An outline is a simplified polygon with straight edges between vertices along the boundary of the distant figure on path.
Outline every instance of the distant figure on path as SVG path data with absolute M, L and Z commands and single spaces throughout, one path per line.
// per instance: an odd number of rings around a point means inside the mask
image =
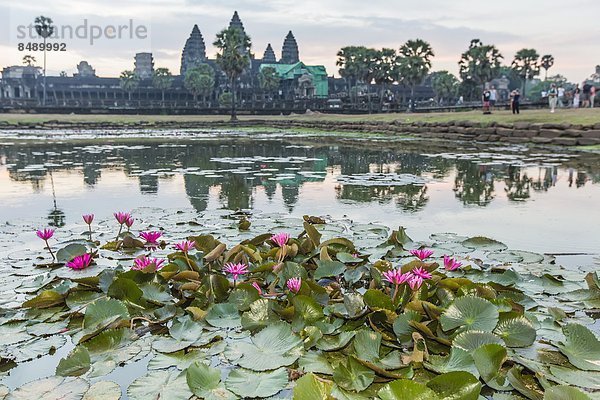
M 581 92 L 581 89 L 579 88 L 579 84 L 577 84 L 573 95 L 573 108 L 579 108 Z
M 558 91 L 556 87 L 556 84 L 552 83 L 550 90 L 548 92 L 548 99 L 551 113 L 554 113 L 557 105 L 558 99 Z
M 491 90 L 485 89 L 482 95 L 483 109 L 483 113 L 486 114 L 491 114 L 490 107 Z
M 565 95 L 565 90 L 561 84 L 558 88 L 558 106 L 559 108 L 563 108 L 565 105 L 564 101 Z
M 592 85 L 590 91 L 590 108 L 594 108 L 594 104 L 596 91 L 596 87 Z
M 581 99 L 581 107 L 586 108 L 590 107 L 590 91 L 592 90 L 592 86 L 588 83 L 584 83 L 583 86 L 582 94 Z
M 518 89 L 511 91 L 511 105 L 512 113 L 515 114 L 520 114 L 520 93 Z
M 496 86 L 492 86 L 490 92 L 490 107 L 491 111 L 493 111 L 495 107 L 498 95 L 497 91 L 495 87 Z

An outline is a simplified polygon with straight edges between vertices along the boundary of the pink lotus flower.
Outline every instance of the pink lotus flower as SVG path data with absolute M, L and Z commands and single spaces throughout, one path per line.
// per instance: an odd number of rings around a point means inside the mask
M 419 290 L 422 285 L 424 280 L 423 279 L 421 276 L 416 275 L 412 275 L 412 276 L 408 282 L 409 285 L 412 290 Z
M 301 287 L 302 282 L 301 278 L 290 278 L 286 283 L 286 285 L 291 292 L 298 293 Z
M 125 221 L 125 225 L 126 225 L 128 229 L 130 229 L 134 223 L 135 219 L 131 216 L 129 216 Z
M 444 255 L 443 259 L 444 261 L 444 268 L 449 271 L 454 271 L 461 267 L 462 263 L 457 261 L 453 258 L 451 258 L 447 255 Z
M 130 213 L 122 212 L 115 212 L 114 215 L 119 224 L 122 225 L 126 223 L 128 219 L 132 218 Z
M 138 235 L 146 241 L 146 244 L 151 245 L 157 245 L 158 243 L 158 239 L 162 236 L 162 232 L 156 231 L 145 231 L 147 232 L 142 232 Z
M 279 246 L 277 247 L 281 247 L 285 246 L 290 238 L 290 234 L 281 232 L 274 235 L 270 238 L 272 242 L 273 242 Z
M 174 247 L 175 249 L 187 254 L 189 251 L 195 249 L 195 243 L 196 242 L 192 241 L 185 240 L 175 244 Z
M 263 293 L 261 288 L 257 282 L 253 282 L 252 285 L 258 292 L 259 295 L 263 295 L 261 294 Z
M 429 272 L 425 269 L 421 267 L 417 267 L 419 268 L 416 268 L 411 271 L 412 275 L 420 277 L 422 279 L 431 279 L 432 277 L 431 273 Z
M 51 228 L 47 228 L 42 230 L 37 230 L 36 233 L 39 238 L 45 241 L 47 241 L 51 238 L 53 237 L 55 230 Z
M 435 253 L 431 250 L 427 249 L 416 249 L 414 250 L 410 250 L 409 253 L 414 256 L 418 258 L 419 260 L 423 261 L 428 258 Z
M 94 217 L 94 214 L 83 214 L 82 217 L 84 221 L 87 225 L 91 225 L 93 221 Z
M 236 281 L 240 274 L 241 275 L 248 273 L 248 269 L 247 271 L 248 266 L 246 264 L 240 263 L 228 263 L 224 265 L 223 271 L 232 275 L 235 282 Z
M 403 274 L 400 269 L 391 269 L 391 270 L 384 272 L 383 275 L 385 280 L 395 285 L 399 285 L 404 283 L 408 281 L 411 277 L 411 273 L 405 273 Z
M 75 270 L 81 270 L 87 268 L 91 263 L 93 259 L 91 254 L 87 253 L 80 256 L 75 257 L 74 259 L 67 263 L 66 262 L 66 266 Z
M 134 261 L 134 266 L 131 268 L 134 270 L 142 270 L 146 268 L 151 266 L 155 266 L 157 270 L 163 267 L 164 260 L 155 258 L 152 258 L 145 256 L 142 257 L 136 258 Z

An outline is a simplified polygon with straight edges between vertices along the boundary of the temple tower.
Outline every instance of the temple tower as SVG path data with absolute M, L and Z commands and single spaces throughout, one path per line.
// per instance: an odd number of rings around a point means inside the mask
M 277 62 L 276 57 L 276 56 L 270 43 L 269 43 L 264 53 L 262 60 L 263 63 L 267 63 L 271 64 Z
M 284 41 L 282 49 L 282 54 L 280 62 L 283 64 L 293 64 L 299 62 L 299 52 L 297 43 L 292 31 L 289 31 Z
M 187 40 L 183 49 L 181 61 L 180 74 L 185 75 L 186 71 L 190 68 L 204 62 L 206 59 L 206 51 L 204 39 L 197 25 L 194 25 L 192 32 Z
M 245 33 L 244 27 L 242 22 L 239 16 L 237 11 L 234 11 L 234 13 L 230 22 L 229 27 L 230 28 L 234 27 L 239 29 L 243 31 Z

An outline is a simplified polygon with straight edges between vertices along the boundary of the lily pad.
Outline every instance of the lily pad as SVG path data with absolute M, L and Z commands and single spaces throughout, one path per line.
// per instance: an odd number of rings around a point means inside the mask
M 490 331 L 494 329 L 498 323 L 499 313 L 497 307 L 489 301 L 479 297 L 469 296 L 464 296 L 456 299 L 441 316 L 440 321 L 443 330 L 448 331 L 460 327 L 466 330 L 471 330 Z
M 128 387 L 127 392 L 129 399 L 134 400 L 161 400 L 165 399 L 174 400 L 188 400 L 192 395 L 186 381 L 185 373 L 178 371 L 165 371 L 159 370 L 157 371 L 152 371 L 145 375 L 134 380 Z
M 225 387 L 242 398 L 263 398 L 272 396 L 281 391 L 288 384 L 288 375 L 285 368 L 281 368 L 268 372 L 257 372 L 242 368 L 238 368 L 231 371 L 225 382 Z

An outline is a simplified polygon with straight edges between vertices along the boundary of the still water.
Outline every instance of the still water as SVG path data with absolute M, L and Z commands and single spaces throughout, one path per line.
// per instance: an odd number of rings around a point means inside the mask
M 468 143 L 442 145 L 428 142 L 344 139 L 319 137 L 251 135 L 232 132 L 206 135 L 198 134 L 147 138 L 135 136 L 126 139 L 76 140 L 53 139 L 51 134 L 41 140 L 0 140 L 0 223 L 16 224 L 25 221 L 41 226 L 80 223 L 81 214 L 92 212 L 103 218 L 115 211 L 144 206 L 197 211 L 200 215 L 220 209 L 289 213 L 294 216 L 315 215 L 350 218 L 359 222 L 378 222 L 392 227 L 405 226 L 412 237 L 425 240 L 431 232 L 453 232 L 463 235 L 485 235 L 504 242 L 511 248 L 550 253 L 600 253 L 600 156 L 596 154 L 532 151 L 520 146 L 488 146 L 484 148 Z

